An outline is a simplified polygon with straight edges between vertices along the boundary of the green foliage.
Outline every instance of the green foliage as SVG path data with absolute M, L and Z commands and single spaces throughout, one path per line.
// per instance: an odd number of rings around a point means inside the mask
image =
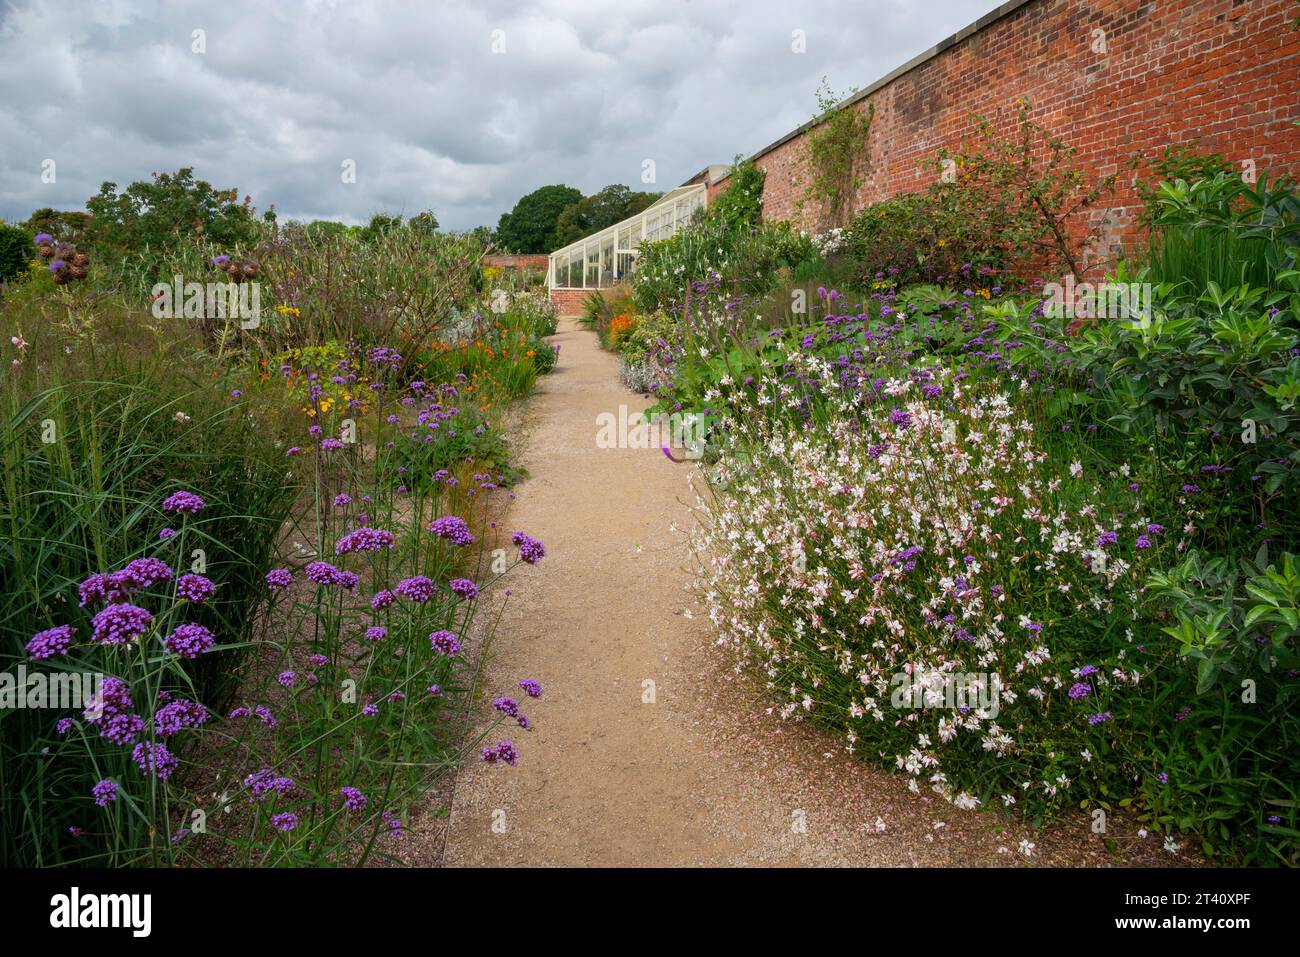
M 1115 188 L 1116 174 L 1091 182 L 1090 174 L 1074 162 L 1075 149 L 1030 119 L 1030 106 L 1022 101 L 1017 107 L 1015 136 L 1004 138 L 986 118 L 976 116 L 978 139 L 955 150 L 941 149 L 934 160 L 936 179 L 920 194 L 900 194 L 865 208 L 854 219 L 846 237 L 861 276 L 881 274 L 900 283 L 941 280 L 957 281 L 959 274 L 991 275 L 1032 265 L 1046 275 L 1083 274 L 1082 251 L 1089 238 L 1087 229 L 1079 228 L 1082 216 Z
M 872 101 L 863 109 L 856 104 L 840 107 L 840 101 L 824 79 L 817 92 L 818 109 L 814 125 L 805 138 L 808 179 L 803 201 L 819 204 L 824 228 L 846 225 L 856 194 L 862 183 L 870 164 L 869 137 L 875 107 Z
M 29 262 L 33 259 L 34 248 L 32 244 L 32 235 L 21 228 L 0 222 L 0 283 L 11 282 L 25 274 Z
M 497 240 L 504 249 L 516 253 L 546 253 L 557 247 L 556 230 L 560 215 L 570 206 L 582 200 L 582 194 L 576 189 L 562 185 L 547 185 L 522 197 L 509 213 L 502 214 L 496 230 Z
M 92 219 L 86 229 L 89 240 L 102 252 L 140 253 L 146 250 L 163 251 L 186 241 L 204 241 L 225 249 L 256 241 L 261 234 L 249 198 L 240 203 L 236 188 L 217 190 L 205 181 L 194 179 L 192 168 L 183 168 L 175 173 L 153 174 L 150 181 L 136 181 L 119 193 L 116 183 L 105 182 L 97 195 L 86 201 Z
M 554 238 L 549 248 L 560 248 L 637 214 L 641 212 L 660 198 L 660 193 L 634 192 L 622 184 L 611 184 L 591 196 L 584 197 L 566 208 L 557 219 Z
M 738 157 L 729 174 L 727 187 L 713 202 L 708 211 L 708 218 L 728 230 L 752 229 L 760 223 L 762 215 L 762 196 L 766 173 L 751 160 L 742 160 Z
M 1265 172 L 1252 187 L 1234 172 L 1222 171 L 1211 177 L 1190 182 L 1181 179 L 1161 182 L 1152 191 L 1150 203 L 1153 214 L 1151 261 L 1153 275 L 1160 280 L 1177 280 L 1197 289 L 1213 283 L 1224 287 L 1239 285 L 1276 287 L 1281 274 L 1296 267 L 1295 247 L 1300 246 L 1300 198 L 1286 179 L 1270 186 Z

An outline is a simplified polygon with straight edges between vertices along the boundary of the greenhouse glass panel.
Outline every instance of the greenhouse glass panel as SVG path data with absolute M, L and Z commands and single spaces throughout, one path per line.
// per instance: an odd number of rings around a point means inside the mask
M 584 286 L 587 288 L 598 288 L 599 284 L 599 246 L 592 244 L 586 248 L 586 273 Z
M 600 286 L 605 287 L 612 285 L 614 280 L 614 237 L 610 236 L 601 242 L 601 255 Z

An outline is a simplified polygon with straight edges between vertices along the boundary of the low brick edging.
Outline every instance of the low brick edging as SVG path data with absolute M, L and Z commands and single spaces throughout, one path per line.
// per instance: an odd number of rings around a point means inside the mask
M 544 271 L 549 270 L 549 256 L 545 254 L 490 254 L 483 257 L 483 266 L 513 269 L 534 269 Z
M 550 289 L 550 300 L 557 308 L 560 317 L 572 317 L 580 315 L 587 298 L 592 293 L 599 290 L 567 289 Z

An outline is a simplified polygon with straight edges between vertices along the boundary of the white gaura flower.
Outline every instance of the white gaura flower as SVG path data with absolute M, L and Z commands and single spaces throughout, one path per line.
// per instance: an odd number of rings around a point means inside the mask
M 1069 469 L 1071 476 L 1077 478 L 1081 476 L 1083 472 L 1083 468 L 1080 462 L 1075 461 L 1070 464 Z
M 1025 838 L 1020 841 L 1018 847 L 1021 854 L 1027 858 L 1032 856 L 1037 845 Z

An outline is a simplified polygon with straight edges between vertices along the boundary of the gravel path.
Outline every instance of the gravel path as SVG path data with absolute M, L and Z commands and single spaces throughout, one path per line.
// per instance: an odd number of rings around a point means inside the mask
M 1111 819 L 1109 851 L 1081 817 L 1039 835 L 991 812 L 961 812 L 936 797 L 911 794 L 902 778 L 850 759 L 831 735 L 767 715 L 768 701 L 748 676 L 734 674 L 724 652 L 712 644 L 706 621 L 685 617 L 688 557 L 673 524 L 687 521 L 688 465 L 673 464 L 656 449 L 601 449 L 596 446 L 597 414 L 643 410 L 649 403 L 619 386 L 617 358 L 599 349 L 595 336 L 566 318 L 554 340 L 562 346 L 556 371 L 542 379 L 520 422 L 521 459 L 531 473 L 512 508 L 509 524 L 545 541 L 549 555 L 536 569 L 521 568 L 494 643 L 485 686 L 490 694 L 513 688 L 522 677 L 537 678 L 546 690 L 540 702 L 521 697 L 535 729 L 512 735 L 522 757 L 515 768 L 473 762 L 457 779 L 448 824 L 427 829 L 407 860 L 456 866 L 864 865 L 869 866 L 1091 865 L 1188 863 Z M 1019 849 L 1022 838 L 1036 844 L 1029 857 Z

